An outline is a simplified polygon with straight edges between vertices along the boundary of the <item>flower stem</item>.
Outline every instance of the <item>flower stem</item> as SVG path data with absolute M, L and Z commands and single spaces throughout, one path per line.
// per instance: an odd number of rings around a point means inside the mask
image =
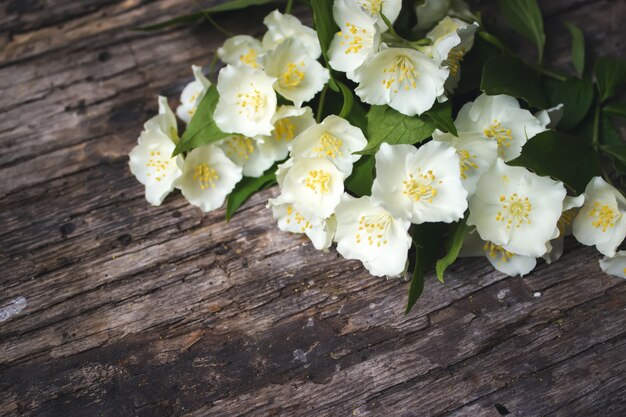
M 323 89 L 320 95 L 320 97 L 316 114 L 316 123 L 320 123 L 322 117 L 323 109 L 325 101 L 328 88 L 328 84 L 326 84 Z
M 599 146 L 600 121 L 600 106 L 597 102 L 595 107 L 593 124 L 592 141 L 592 146 L 597 153 Z
M 285 9 L 285 14 L 290 14 L 292 10 L 293 4 L 293 0 L 288 0 Z

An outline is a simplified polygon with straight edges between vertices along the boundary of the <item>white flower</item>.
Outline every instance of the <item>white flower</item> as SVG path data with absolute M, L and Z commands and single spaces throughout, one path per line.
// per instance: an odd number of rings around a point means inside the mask
M 380 43 L 380 35 L 376 25 L 376 20 L 362 9 L 351 4 L 351 0 L 336 0 L 333 7 L 333 14 L 336 22 L 340 29 L 340 32 L 336 33 L 330 45 L 328 52 L 330 66 L 337 71 L 345 72 L 348 78 L 352 80 L 356 80 L 354 72 L 367 59 L 378 50 Z
M 337 226 L 335 237 L 338 252 L 347 259 L 359 259 L 372 275 L 394 277 L 402 274 L 405 268 L 408 251 L 411 245 L 411 238 L 407 232 L 410 225 L 410 221 L 394 218 L 391 213 L 376 203 L 371 197 L 367 196 L 356 199 L 345 194 L 335 211 Z
M 305 157 L 322 157 L 330 160 L 342 171 L 348 176 L 351 174 L 354 162 L 358 161 L 361 156 L 353 153 L 363 149 L 367 144 L 367 140 L 360 129 L 352 125 L 344 119 L 335 115 L 330 115 L 323 120 L 322 123 L 313 125 L 298 135 L 289 146 L 292 157 L 300 158 Z
M 166 97 L 158 96 L 159 114 L 151 118 L 144 123 L 144 131 L 159 130 L 168 137 L 176 144 L 179 142 L 178 128 L 176 118 L 169 105 Z
M 192 69 L 195 79 L 195 80 L 187 84 L 181 92 L 180 103 L 176 111 L 177 116 L 186 123 L 189 123 L 196 110 L 198 105 L 209 87 L 211 86 L 211 82 L 202 74 L 202 67 L 194 65 L 193 64 Z
M 290 38 L 294 38 L 300 41 L 306 51 L 314 59 L 318 59 L 322 53 L 317 34 L 313 29 L 303 25 L 295 16 L 288 14 L 281 14 L 277 9 L 265 17 L 264 22 L 268 29 L 262 40 L 262 44 L 265 51 L 269 51 L 275 48 L 286 39 Z
M 291 204 L 277 204 L 275 199 L 268 200 L 268 206 L 272 208 L 273 216 L 278 222 L 279 230 L 299 234 L 303 233 L 310 239 L 316 249 L 321 250 L 326 250 L 331 246 L 335 231 L 335 220 L 333 215 L 327 219 L 323 219 L 316 216 L 304 208 L 299 208 Z
M 595 245 L 598 251 L 605 255 L 610 257 L 614 255 L 617 248 L 622 242 L 626 236 L 626 200 L 620 192 L 606 182 L 600 177 L 594 177 L 585 188 L 585 202 L 575 219 L 573 225 L 573 234 L 578 241 L 586 245 Z
M 545 125 L 527 110 L 520 108 L 518 101 L 513 97 L 505 95 L 488 96 L 483 94 L 473 102 L 466 103 L 460 111 L 455 121 L 458 132 L 479 133 L 485 137 L 497 142 L 499 156 L 506 161 L 512 160 L 521 154 L 522 148 L 526 141 L 537 134 L 546 130 Z
M 217 51 L 217 55 L 224 63 L 236 66 L 244 65 L 256 69 L 259 67 L 258 57 L 264 52 L 260 41 L 248 35 L 237 35 L 226 40 L 223 45 Z
M 510 276 L 523 276 L 529 273 L 535 268 L 537 261 L 536 257 L 519 255 L 509 252 L 501 246 L 497 245 L 492 242 L 482 240 L 475 230 L 466 235 L 459 257 L 486 257 L 495 269 Z
M 321 90 L 328 81 L 330 77 L 329 71 L 325 68 L 315 59 L 310 57 L 302 44 L 296 39 L 291 38 L 284 41 L 273 50 L 267 53 L 262 59 L 266 74 L 276 78 L 274 85 L 275 90 L 285 98 L 292 101 L 299 108 L 303 102 L 310 100 Z
M 375 156 L 375 166 L 377 175 L 372 185 L 372 196 L 396 217 L 404 218 L 418 224 L 426 222 L 452 222 L 462 218 L 467 207 L 467 192 L 461 183 L 459 158 L 454 148 L 441 142 L 431 141 L 417 149 L 410 145 L 391 145 L 383 143 Z
M 242 168 L 242 175 L 249 177 L 260 177 L 265 171 L 271 167 L 276 160 L 267 156 L 260 150 L 256 139 L 238 135 L 234 135 L 226 138 L 219 142 L 218 146 L 221 148 L 231 161 Z
M 145 185 L 145 198 L 150 204 L 158 206 L 162 203 L 164 199 L 174 188 L 174 183 L 181 174 L 179 166 L 183 161 L 182 156 L 172 157 L 178 137 L 175 118 L 164 97 L 159 97 L 159 114 L 146 122 L 144 128 L 138 140 L 138 145 L 133 148 L 129 154 L 129 166 L 132 174 L 136 177 L 138 181 Z
M 561 215 L 566 191 L 562 183 L 546 177 L 541 177 L 524 168 L 507 166 L 502 159 L 498 158 L 491 168 L 481 177 L 476 190 L 469 203 L 470 213 L 467 224 L 475 226 L 482 239 L 501 246 L 509 252 L 527 256 L 540 257 L 548 251 L 546 242 L 558 236 L 557 222 Z
M 182 193 L 189 203 L 200 208 L 204 212 L 212 211 L 222 206 L 227 196 L 242 178 L 242 169 L 231 161 L 220 148 L 214 145 L 206 145 L 194 149 L 189 152 L 182 168 L 183 174 L 176 182 L 176 187 L 181 189 Z
M 281 191 L 280 195 L 273 203 L 278 204 L 290 203 L 305 208 L 319 217 L 324 219 L 330 217 L 339 202 L 344 189 L 343 182 L 346 176 L 329 160 L 322 158 L 300 158 L 289 160 L 290 162 L 283 165 L 277 176 Z
M 626 278 L 626 251 L 621 251 L 616 253 L 614 257 L 605 257 L 599 261 L 602 271 L 610 275 L 622 278 Z
M 281 161 L 287 157 L 289 150 L 288 148 L 293 139 L 307 128 L 315 124 L 315 120 L 311 108 L 307 107 L 298 108 L 291 106 L 280 106 L 277 110 L 272 120 L 274 128 L 270 136 L 258 136 L 257 146 L 266 157 L 277 161 Z
M 469 24 L 461 20 L 455 18 L 445 17 L 426 36 L 432 40 L 433 44 L 422 49 L 432 57 L 435 62 L 448 68 L 450 72 L 445 85 L 447 91 L 453 91 L 456 87 L 460 79 L 461 62 L 467 52 L 471 51 L 474 41 L 474 35 L 479 26 L 478 23 Z
M 468 198 L 474 194 L 478 181 L 483 174 L 495 161 L 497 157 L 497 146 L 496 142 L 485 139 L 482 135 L 475 133 L 469 133 L 459 132 L 458 138 L 457 136 L 437 130 L 433 134 L 433 139 L 439 141 L 447 143 L 455 148 L 460 160 L 460 165 L 461 179 L 464 187 L 468 192 Z
M 564 248 L 564 238 L 572 234 L 572 224 L 575 217 L 584 202 L 584 194 L 577 197 L 566 196 L 563 203 L 563 210 L 561 216 L 557 222 L 558 236 L 547 243 L 548 252 L 543 255 L 543 259 L 549 264 L 558 260 L 562 256 Z
M 220 70 L 218 78 L 217 89 L 220 96 L 214 112 L 214 119 L 217 125 L 223 132 L 240 134 L 251 137 L 258 135 L 269 135 L 273 129 L 272 121 L 276 108 L 277 98 L 272 86 L 276 79 L 268 76 L 262 72 L 248 67 L 236 67 L 229 65 Z
M 362 101 L 369 104 L 378 105 L 386 104 L 403 114 L 411 116 L 420 114 L 430 109 L 437 98 L 444 93 L 444 84 L 448 76 L 449 70 L 441 67 L 435 62 L 419 51 L 407 48 L 385 48 L 362 64 L 355 73 L 359 84 L 355 91 Z
M 392 25 L 394 23 L 398 16 L 402 7 L 402 0 L 352 0 L 352 3 L 356 3 L 361 9 L 375 19 L 377 25 L 381 32 L 387 31 L 388 29 L 387 25 L 381 17 L 381 11 Z

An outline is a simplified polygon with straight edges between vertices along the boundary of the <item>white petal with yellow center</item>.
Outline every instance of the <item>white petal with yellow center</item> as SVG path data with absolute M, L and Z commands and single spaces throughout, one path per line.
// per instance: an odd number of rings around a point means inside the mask
M 214 145 L 206 145 L 194 149 L 187 155 L 185 163 L 182 167 L 183 174 L 176 182 L 176 187 L 180 189 L 183 195 L 189 203 L 200 208 L 204 213 L 217 209 L 222 206 L 227 196 L 242 178 L 242 169 L 231 161 L 220 148 Z
M 426 35 L 433 43 L 429 46 L 422 49 L 436 62 L 448 68 L 449 70 L 449 77 L 445 83 L 446 91 L 453 91 L 458 84 L 461 74 L 461 63 L 465 56 L 472 48 L 474 41 L 474 35 L 479 26 L 478 23 L 469 24 L 459 19 L 446 17 L 438 23 L 436 27 Z
M 454 147 L 441 142 L 431 141 L 418 149 L 410 145 L 391 145 L 383 143 L 375 156 L 376 176 L 372 188 L 372 197 L 378 201 L 396 217 L 407 219 L 416 224 L 427 222 L 444 222 L 448 223 L 461 219 L 467 207 L 467 192 L 461 183 L 460 160 Z
M 274 128 L 270 136 L 257 136 L 257 146 L 266 157 L 275 161 L 281 161 L 287 157 L 289 150 L 289 146 L 294 139 L 302 132 L 311 126 L 315 124 L 315 120 L 311 108 L 307 107 L 298 108 L 293 106 L 280 106 L 277 110 L 272 121 Z
M 361 130 L 357 127 L 353 126 L 346 120 L 336 115 L 330 115 L 323 120 L 320 124 L 313 125 L 298 135 L 289 146 L 291 152 L 291 156 L 296 158 L 307 157 L 320 157 L 328 159 L 333 162 L 336 166 L 348 176 L 351 174 L 354 162 L 358 161 L 361 156 L 353 153 L 363 149 L 367 144 L 367 140 Z
M 469 203 L 470 213 L 467 223 L 474 226 L 483 240 L 492 242 L 513 253 L 526 256 L 539 257 L 545 254 L 548 249 L 546 243 L 558 235 L 557 224 L 562 212 L 566 191 L 562 183 L 546 177 L 541 177 L 522 167 L 509 167 L 499 157 L 489 170 L 479 180 L 476 191 Z
M 546 130 L 545 124 L 526 110 L 521 108 L 517 100 L 511 96 L 503 95 L 490 96 L 483 94 L 473 102 L 466 103 L 460 111 L 455 121 L 458 132 L 479 133 L 489 140 L 495 141 L 498 145 L 498 156 L 506 161 L 512 160 L 520 155 L 523 146 L 527 140 Z
M 377 26 L 382 33 L 388 30 L 388 26 L 381 17 L 381 12 L 393 24 L 397 18 L 402 7 L 402 0 L 350 0 L 349 2 L 359 7 L 376 21 Z
M 311 28 L 303 25 L 295 16 L 288 14 L 283 14 L 276 10 L 265 16 L 264 23 L 268 29 L 263 38 L 262 43 L 264 50 L 268 51 L 272 50 L 287 39 L 292 38 L 297 39 L 304 47 L 307 53 L 314 59 L 318 59 L 321 55 L 321 49 L 316 31 Z
M 263 72 L 246 66 L 240 67 L 229 65 L 220 70 L 218 78 L 217 89 L 219 93 L 219 99 L 214 112 L 214 119 L 217 125 L 223 132 L 239 134 L 250 137 L 258 135 L 270 135 L 273 129 L 272 119 L 276 110 L 277 98 L 273 86 L 276 79 L 267 75 Z
M 274 164 L 275 159 L 267 156 L 260 150 L 256 139 L 240 135 L 234 135 L 221 140 L 218 145 L 224 152 L 229 159 L 242 168 L 242 174 L 247 177 L 259 177 Z
M 194 76 L 194 81 L 187 84 L 181 92 L 180 103 L 176 111 L 177 116 L 186 123 L 189 123 L 196 110 L 198 105 L 209 87 L 211 86 L 211 82 L 202 74 L 202 67 L 194 65 L 193 64 L 192 69 Z
M 263 49 L 260 41 L 248 35 L 237 35 L 226 40 L 223 45 L 217 51 L 217 55 L 224 63 L 235 66 L 247 66 L 256 69 L 260 66 L 258 58 L 263 54 Z
M 335 239 L 337 243 L 337 251 L 347 259 L 356 259 L 361 261 L 366 269 L 373 275 L 394 277 L 403 274 L 406 265 L 408 252 L 411 245 L 411 238 L 408 233 L 409 221 L 396 218 L 368 195 L 357 199 L 344 194 L 341 202 L 337 207 L 335 213 L 337 224 Z
M 378 105 L 386 104 L 403 114 L 411 116 L 420 114 L 430 109 L 438 97 L 444 93 L 444 84 L 448 76 L 449 70 L 440 66 L 421 52 L 406 48 L 384 48 L 356 70 L 356 77 L 359 84 L 355 91 L 362 101 L 369 104 Z
M 466 235 L 459 257 L 486 257 L 487 259 L 496 270 L 510 276 L 523 276 L 529 273 L 536 267 L 537 259 L 534 257 L 515 254 L 492 242 L 482 240 L 476 231 L 472 231 Z
M 178 156 L 173 158 L 171 156 L 175 148 L 174 142 L 165 134 L 159 129 L 153 129 L 142 132 L 139 138 L 138 145 L 133 148 L 129 155 L 130 160 L 129 164 L 132 174 L 136 177 L 138 181 L 145 185 L 145 197 L 148 202 L 153 205 L 160 205 L 164 199 L 174 188 L 174 183 L 182 174 L 180 167 L 183 161 L 182 157 Z
M 599 261 L 601 269 L 607 274 L 621 278 L 626 278 L 626 251 L 621 251 L 616 253 L 613 257 L 605 257 Z
M 328 219 L 324 219 L 320 218 L 305 208 L 299 207 L 289 203 L 283 204 L 277 203 L 275 199 L 269 199 L 268 206 L 272 208 L 273 216 L 278 222 L 278 227 L 282 231 L 299 234 L 305 234 L 311 241 L 316 249 L 321 250 L 326 250 L 331 246 L 335 231 L 335 220 L 332 216 Z
M 315 59 L 310 57 L 301 42 L 296 39 L 287 39 L 274 49 L 266 54 L 263 59 L 265 72 L 276 79 L 274 86 L 275 90 L 283 97 L 294 102 L 295 106 L 300 107 L 302 103 L 311 100 L 324 86 L 328 82 L 330 75 L 328 70 Z
M 279 204 L 289 203 L 304 208 L 322 218 L 327 218 L 333 214 L 335 208 L 339 202 L 344 189 L 345 174 L 341 171 L 330 161 L 324 158 L 297 158 L 289 160 L 277 175 L 281 177 L 279 181 L 281 193 L 275 202 Z
M 460 160 L 460 165 L 461 179 L 464 187 L 468 192 L 468 198 L 472 196 L 476 190 L 476 186 L 480 178 L 489 168 L 495 161 L 497 157 L 497 144 L 484 138 L 482 135 L 474 133 L 467 133 L 461 132 L 456 136 L 436 130 L 433 134 L 434 140 L 443 142 L 453 146 L 456 150 Z
M 606 256 L 614 256 L 618 246 L 624 241 L 626 234 L 626 200 L 620 192 L 600 177 L 594 177 L 587 186 L 585 192 L 585 202 L 575 219 L 573 225 L 573 234 L 578 241 L 589 246 L 595 245 L 598 251 Z
M 373 54 L 377 51 L 380 45 L 380 36 L 378 28 L 376 26 L 376 20 L 372 16 L 353 4 L 351 0 L 336 0 L 333 9 L 333 16 L 340 30 L 333 38 L 328 51 L 330 66 L 337 71 L 345 72 L 350 80 L 355 80 L 354 71 L 358 68 Z

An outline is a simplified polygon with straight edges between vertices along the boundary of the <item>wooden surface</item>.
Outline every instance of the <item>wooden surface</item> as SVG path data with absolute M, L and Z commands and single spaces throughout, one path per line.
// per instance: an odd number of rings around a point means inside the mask
M 254 197 L 230 223 L 224 223 L 222 210 L 204 216 L 175 193 L 160 207 L 150 207 L 143 198 L 143 188 L 129 173 L 126 154 L 135 143 L 143 121 L 156 112 L 156 94 L 169 95 L 173 106 L 182 86 L 191 79 L 190 64 L 207 65 L 224 36 L 209 27 L 181 28 L 148 34 L 127 30 L 137 24 L 154 22 L 197 7 L 192 1 L 10 0 L 0 5 L 0 307 L 23 296 L 27 307 L 0 324 L 0 416 L 458 416 L 626 416 L 626 282 L 600 273 L 595 250 L 570 243 L 562 261 L 549 267 L 542 263 L 527 278 L 508 278 L 493 271 L 484 260 L 464 260 L 453 267 L 445 286 L 429 276 L 423 297 L 410 315 L 403 315 L 407 283 L 370 277 L 357 263 L 341 259 L 334 250 L 318 253 L 304 238 L 279 232 L 263 202 L 276 191 L 272 189 Z M 560 22 L 570 20 L 583 28 L 592 52 L 624 56 L 625 2 L 604 0 L 545 0 L 542 5 L 547 15 L 548 59 L 564 69 L 568 66 L 569 37 Z M 226 15 L 222 23 L 230 32 L 261 34 L 261 11 Z M 301 7 L 295 11 L 307 22 L 311 18 Z

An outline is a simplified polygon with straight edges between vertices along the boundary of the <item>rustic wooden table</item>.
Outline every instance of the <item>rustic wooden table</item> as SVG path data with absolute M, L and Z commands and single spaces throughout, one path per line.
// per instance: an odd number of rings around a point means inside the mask
M 563 261 L 553 266 L 542 264 L 526 278 L 508 278 L 493 271 L 484 260 L 464 260 L 453 267 L 445 286 L 429 277 L 423 297 L 410 315 L 403 315 L 407 283 L 370 277 L 357 263 L 341 259 L 334 250 L 318 253 L 304 238 L 279 232 L 264 204 L 274 189 L 255 196 L 230 223 L 224 222 L 222 209 L 204 216 L 176 193 L 160 207 L 150 207 L 143 198 L 143 187 L 131 176 L 126 161 L 144 120 L 155 113 L 157 93 L 175 98 L 190 77 L 191 63 L 207 65 L 224 36 L 209 27 L 181 28 L 146 34 L 128 29 L 196 8 L 196 3 L 172 0 L 150 1 L 5 0 L 0 8 L 0 272 L 0 306 L 26 307 L 0 324 L 0 415 L 7 416 L 432 416 L 626 416 L 626 282 L 600 273 L 595 250 L 570 243 Z M 584 29 L 591 52 L 624 56 L 626 6 L 622 0 L 542 0 L 549 38 L 548 60 L 561 68 L 568 67 L 569 37 L 560 22 L 570 20 Z M 261 33 L 262 11 L 225 15 L 223 25 L 233 32 Z M 295 10 L 307 22 L 311 22 L 305 8 Z

